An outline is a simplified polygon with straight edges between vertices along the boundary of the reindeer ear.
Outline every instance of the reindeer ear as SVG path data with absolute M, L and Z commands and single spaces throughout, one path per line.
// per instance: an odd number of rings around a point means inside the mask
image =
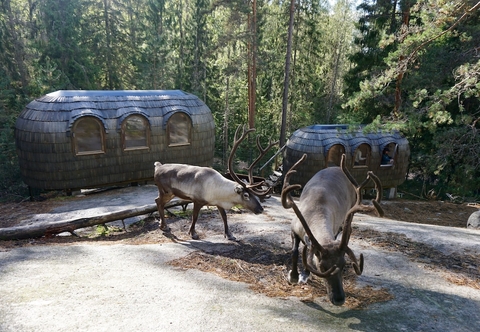
M 315 250 L 322 258 L 324 255 L 328 255 L 327 251 L 322 247 L 317 247 L 313 245 L 308 236 L 308 235 L 305 234 L 304 237 L 304 241 L 305 247 L 306 247 L 313 252 Z
M 240 194 L 243 192 L 243 187 L 239 185 L 238 185 L 236 186 L 235 187 L 235 193 Z

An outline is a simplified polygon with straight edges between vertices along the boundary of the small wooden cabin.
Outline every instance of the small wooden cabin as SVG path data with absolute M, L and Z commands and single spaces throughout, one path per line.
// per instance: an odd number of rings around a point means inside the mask
M 165 91 L 161 90 L 115 91 L 70 91 L 64 90 L 48 94 L 29 103 L 17 119 L 15 132 L 16 144 L 23 181 L 30 187 L 49 190 L 72 190 L 98 187 L 153 179 L 154 162 L 159 161 L 163 163 L 185 163 L 210 167 L 213 163 L 215 136 L 214 120 L 209 108 L 196 96 L 179 90 Z
M 339 166 L 342 154 L 346 153 L 346 163 L 347 167 L 358 182 L 363 181 L 369 169 L 380 178 L 384 189 L 390 189 L 388 196 L 393 199 L 396 195 L 396 188 L 405 181 L 410 153 L 410 149 L 407 139 L 398 132 L 386 132 L 364 133 L 362 127 L 353 129 L 346 125 L 321 125 L 317 124 L 299 129 L 293 133 L 287 142 L 284 153 L 283 166 L 285 173 L 305 152 L 308 158 L 298 169 L 297 173 L 292 176 L 291 183 L 297 183 L 304 186 L 315 173 L 324 168 L 331 166 Z M 374 187 L 371 180 L 367 187 Z M 382 161 L 382 154 L 386 155 Z

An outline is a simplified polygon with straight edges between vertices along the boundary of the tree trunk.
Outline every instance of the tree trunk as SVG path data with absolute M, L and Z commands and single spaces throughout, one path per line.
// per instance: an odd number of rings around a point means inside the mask
M 295 0 L 291 0 L 290 9 L 290 18 L 288 31 L 287 50 L 286 55 L 285 70 L 284 89 L 283 93 L 282 110 L 282 119 L 280 137 L 280 141 L 279 143 L 281 148 L 285 144 L 286 140 L 286 119 L 288 104 L 288 96 L 289 78 L 291 55 L 292 43 L 293 25 L 294 21 L 295 5 Z
M 115 212 L 98 216 L 81 218 L 77 219 L 61 221 L 56 221 L 44 223 L 36 223 L 31 225 L 6 228 L 0 228 L 0 240 L 12 240 L 19 239 L 36 238 L 44 236 L 50 236 L 65 232 L 73 233 L 74 230 L 88 227 L 133 217 L 136 216 L 148 214 L 157 211 L 157 204 L 149 204 L 137 208 Z M 187 205 L 191 201 L 179 200 L 175 200 L 166 204 L 165 208 L 181 205 Z
M 338 78 L 339 72 L 341 53 L 342 55 L 345 38 L 345 33 L 346 35 L 345 29 L 342 29 L 341 35 L 337 41 L 337 44 L 333 52 L 334 52 L 333 78 L 332 79 L 330 91 L 329 102 L 327 109 L 326 123 L 330 123 L 330 119 L 333 112 L 334 105 L 333 104 L 334 99 L 336 96 L 336 83 Z M 344 21 L 346 21 L 346 17 L 344 17 Z
M 256 55 L 257 57 L 256 40 L 257 37 L 256 32 L 256 0 L 252 0 L 252 14 L 248 16 L 248 27 L 250 34 L 250 39 L 247 46 L 248 58 L 248 114 L 248 118 L 249 128 L 255 128 L 256 99 Z
M 399 63 L 402 67 L 399 72 L 397 76 L 395 90 L 395 101 L 394 108 L 393 112 L 394 116 L 398 118 L 400 113 L 400 109 L 402 105 L 402 83 L 408 64 L 404 64 L 405 57 L 401 54 L 399 58 Z M 409 24 L 410 14 L 410 4 L 407 0 L 405 11 L 404 9 L 402 21 L 402 26 L 404 26 L 406 31 Z M 401 38 L 400 43 L 404 43 L 403 42 L 406 36 L 406 32 Z
M 112 58 L 111 39 L 111 29 L 109 19 L 109 13 L 110 5 L 109 0 L 104 0 L 104 16 L 106 43 L 105 47 L 105 51 L 106 59 L 105 57 L 106 75 L 105 79 L 106 81 L 106 87 L 112 91 L 114 87 L 113 80 Z
M 228 155 L 227 153 L 228 149 L 228 139 L 229 123 L 230 119 L 229 116 L 230 112 L 229 105 L 229 96 L 230 80 L 230 76 L 226 76 L 225 97 L 225 107 L 224 120 L 223 137 L 224 141 L 223 154 L 223 166 L 227 165 Z M 228 57 L 230 57 L 230 48 L 228 48 Z

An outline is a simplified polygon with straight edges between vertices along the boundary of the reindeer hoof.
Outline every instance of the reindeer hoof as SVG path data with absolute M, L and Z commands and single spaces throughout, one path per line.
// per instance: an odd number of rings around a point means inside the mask
M 160 226 L 160 230 L 164 231 L 165 232 L 170 232 L 171 229 L 165 224 L 161 224 Z
M 230 232 L 229 234 L 225 234 L 225 235 L 228 239 L 228 240 L 232 241 L 236 241 L 236 239 Z
M 298 282 L 299 284 L 304 283 L 302 284 L 306 284 L 309 278 L 309 275 L 305 274 L 302 273 L 300 276 L 300 278 Z
M 292 270 L 291 269 L 288 273 L 288 282 L 291 284 L 297 284 L 299 280 L 298 277 L 298 272 L 294 274 Z
M 191 238 L 194 240 L 199 240 L 199 237 L 197 233 L 195 232 L 193 233 L 191 233 Z

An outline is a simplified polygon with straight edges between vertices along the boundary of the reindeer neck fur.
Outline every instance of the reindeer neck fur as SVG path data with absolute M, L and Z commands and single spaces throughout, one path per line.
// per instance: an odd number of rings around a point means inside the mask
M 336 237 L 340 231 L 348 211 L 355 204 L 356 196 L 355 190 L 347 177 L 339 167 L 329 167 L 318 172 L 305 186 L 300 197 L 299 208 L 306 220 L 313 234 L 319 243 L 323 246 L 327 246 L 336 242 Z M 295 222 L 294 230 L 303 240 L 304 230 L 299 221 Z
M 212 168 L 183 164 L 165 164 L 155 163 L 155 183 L 167 192 L 184 199 L 189 199 L 193 201 L 206 202 L 210 205 L 215 206 L 219 206 L 225 209 L 230 209 L 233 205 L 242 203 L 241 196 L 236 193 L 235 189 L 238 184 L 235 182 L 227 179 L 218 172 Z M 201 187 L 194 185 L 197 183 L 203 183 Z

